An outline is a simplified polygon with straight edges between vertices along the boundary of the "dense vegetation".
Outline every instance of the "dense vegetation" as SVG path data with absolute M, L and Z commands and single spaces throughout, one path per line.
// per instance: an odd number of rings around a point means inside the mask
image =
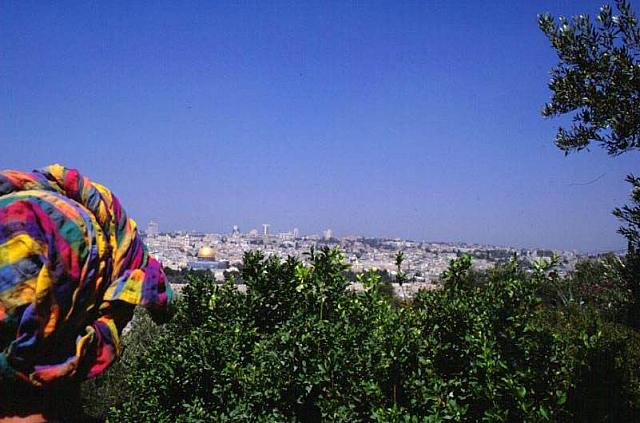
M 565 153 L 587 149 L 593 142 L 604 148 L 609 155 L 636 154 L 640 149 L 640 24 L 630 3 L 625 0 L 615 0 L 616 10 L 605 4 L 594 19 L 584 14 L 569 19 L 562 17 L 556 22 L 548 13 L 539 15 L 539 26 L 550 42 L 558 57 L 559 62 L 552 70 L 549 86 L 553 97 L 543 110 L 543 116 L 571 116 L 571 128 L 558 128 L 555 143 Z M 625 270 L 627 279 L 635 282 L 631 284 L 633 307 L 632 324 L 636 329 L 640 328 L 640 228 L 640 179 L 631 174 L 626 179 L 631 185 L 631 204 L 614 209 L 613 214 L 625 224 L 618 230 L 628 241 L 627 265 Z
M 347 267 L 339 250 L 327 248 L 310 252 L 307 265 L 291 258 L 283 261 L 257 253 L 246 253 L 242 276 L 249 286 L 246 295 L 237 291 L 232 284 L 217 285 L 203 277 L 194 277 L 184 290 L 172 321 L 163 327 L 154 326 L 145 316 L 139 316 L 125 339 L 127 349 L 122 360 L 104 376 L 85 387 L 95 408 L 86 410 L 93 415 L 108 414 L 111 421 L 501 421 L 629 421 L 640 413 L 640 336 L 627 325 L 630 290 L 624 278 L 624 262 L 616 258 L 581 265 L 576 273 L 562 280 L 555 274 L 552 261 L 541 261 L 532 269 L 521 269 L 515 261 L 483 273 L 470 271 L 471 259 L 468 255 L 454 260 L 442 277 L 443 289 L 421 292 L 413 301 L 395 302 L 380 290 L 382 283 L 376 271 L 357 276 L 367 289 L 363 293 L 348 290 Z

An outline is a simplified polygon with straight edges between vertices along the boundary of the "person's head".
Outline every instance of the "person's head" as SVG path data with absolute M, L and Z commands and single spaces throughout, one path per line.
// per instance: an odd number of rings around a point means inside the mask
M 142 305 L 160 313 L 166 310 L 172 294 L 159 263 L 149 255 L 137 231 L 135 222 L 127 216 L 116 197 L 106 188 L 82 176 L 75 170 L 53 165 L 42 170 L 32 172 L 0 171 L 0 416 L 42 406 L 33 402 L 25 404 L 23 400 L 29 396 L 15 394 L 44 393 L 48 395 L 72 392 L 79 381 L 96 376 L 105 370 L 121 352 L 120 333 L 130 319 L 135 305 Z

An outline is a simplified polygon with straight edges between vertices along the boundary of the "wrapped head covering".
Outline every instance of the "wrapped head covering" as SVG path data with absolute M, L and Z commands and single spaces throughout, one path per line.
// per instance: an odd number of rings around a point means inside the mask
M 30 173 L 7 170 L 0 173 L 0 384 L 5 379 L 22 380 L 31 385 L 45 387 L 59 381 L 88 378 L 98 375 L 108 367 L 120 353 L 120 334 L 136 305 L 141 305 L 160 315 L 167 307 L 173 295 L 159 263 L 149 255 L 137 231 L 135 222 L 127 216 L 116 197 L 105 187 L 82 176 L 75 170 L 54 165 Z

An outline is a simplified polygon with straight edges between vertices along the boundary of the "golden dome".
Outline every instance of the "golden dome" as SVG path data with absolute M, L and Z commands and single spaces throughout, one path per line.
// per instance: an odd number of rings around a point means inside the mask
M 214 249 L 208 246 L 204 246 L 198 251 L 197 258 L 203 260 L 215 260 L 215 253 Z

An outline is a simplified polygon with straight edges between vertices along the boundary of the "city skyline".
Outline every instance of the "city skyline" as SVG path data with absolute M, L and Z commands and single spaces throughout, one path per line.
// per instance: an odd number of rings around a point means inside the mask
M 224 281 L 229 273 L 239 273 L 246 253 L 259 250 L 266 256 L 275 256 L 282 259 L 293 257 L 304 261 L 309 258 L 309 252 L 313 249 L 338 247 L 349 270 L 359 272 L 375 269 L 394 275 L 398 272 L 397 256 L 402 251 L 403 272 L 413 287 L 413 292 L 420 289 L 432 289 L 451 262 L 462 254 L 469 254 L 475 269 L 482 270 L 510 260 L 516 255 L 520 263 L 531 265 L 541 259 L 550 260 L 555 256 L 558 272 L 564 275 L 571 271 L 585 256 L 574 251 L 562 251 L 546 249 L 518 249 L 507 247 L 458 243 L 428 242 L 412 240 L 351 237 L 334 237 L 330 228 L 319 234 L 297 236 L 294 231 L 278 233 L 268 233 L 269 224 L 264 224 L 262 234 L 255 228 L 245 233 L 239 232 L 236 224 L 230 234 L 210 233 L 172 232 L 158 233 L 158 223 L 152 220 L 144 236 L 144 240 L 149 252 L 167 268 L 174 270 L 206 270 L 212 272 L 215 280 Z
M 610 253 L 621 254 L 625 252 L 627 248 L 596 250 L 555 248 L 547 245 L 535 245 L 525 246 L 501 244 L 494 244 L 461 239 L 432 239 L 406 238 L 398 236 L 384 236 L 377 234 L 365 234 L 352 232 L 340 233 L 334 233 L 334 229 L 326 227 L 318 231 L 301 231 L 297 226 L 279 227 L 272 229 L 272 225 L 268 224 L 270 230 L 268 236 L 272 238 L 278 238 L 284 236 L 288 236 L 294 239 L 301 238 L 309 238 L 342 240 L 347 239 L 374 239 L 426 243 L 460 245 L 491 247 L 509 249 L 509 248 L 530 250 L 543 249 L 550 249 L 556 251 L 571 251 L 583 255 L 594 255 Z M 252 235 L 258 238 L 264 237 L 264 224 L 259 227 L 245 227 L 236 223 L 227 229 L 206 231 L 192 228 L 174 227 L 164 230 L 157 219 L 150 219 L 146 226 L 139 224 L 139 229 L 147 235 L 172 234 L 191 234 L 225 236 L 243 236 Z M 150 232 L 148 227 L 153 223 L 155 229 Z M 328 232 L 330 236 L 326 237 Z

